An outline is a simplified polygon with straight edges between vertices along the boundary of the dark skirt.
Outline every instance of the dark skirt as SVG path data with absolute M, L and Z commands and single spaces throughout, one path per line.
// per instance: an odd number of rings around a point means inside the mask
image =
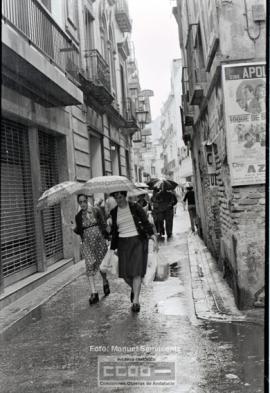
M 148 251 L 148 239 L 142 239 L 138 236 L 127 238 L 120 238 L 119 236 L 118 243 L 119 273 L 120 278 L 125 278 L 129 279 L 137 276 L 144 277 L 146 272 Z

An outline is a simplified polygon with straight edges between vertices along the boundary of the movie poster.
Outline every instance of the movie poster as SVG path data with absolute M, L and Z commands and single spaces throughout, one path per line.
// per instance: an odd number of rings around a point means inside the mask
M 265 152 L 266 102 L 266 76 L 265 63 L 248 63 L 243 64 L 223 65 L 223 85 L 225 108 L 225 115 L 227 142 L 228 160 L 230 168 L 232 186 L 258 184 L 265 183 Z

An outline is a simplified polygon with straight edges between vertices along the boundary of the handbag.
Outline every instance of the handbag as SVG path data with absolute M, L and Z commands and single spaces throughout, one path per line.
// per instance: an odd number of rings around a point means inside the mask
M 155 276 L 154 281 L 164 281 L 168 279 L 169 278 L 170 266 L 168 262 L 158 253 L 157 254 L 157 264 Z
M 100 271 L 104 273 L 107 273 L 118 276 L 118 258 L 116 254 L 115 255 L 114 250 L 108 249 L 100 265 Z

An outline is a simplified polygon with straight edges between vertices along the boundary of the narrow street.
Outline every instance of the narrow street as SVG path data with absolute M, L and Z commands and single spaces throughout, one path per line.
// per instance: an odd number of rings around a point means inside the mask
M 269 240 L 267 206 L 267 155 L 269 149 L 266 126 L 269 109 L 267 97 L 267 2 L 251 0 L 236 1 L 218 0 L 2 0 L 2 86 L 0 231 L 1 237 L 0 279 L 0 393 L 98 393 L 102 392 L 243 393 L 265 393 L 269 384 L 267 303 L 265 297 L 268 282 Z M 145 242 L 137 238 L 147 234 L 157 246 L 150 221 L 143 218 L 142 208 L 148 213 L 152 210 L 158 234 L 160 265 L 150 265 L 157 279 L 160 268 L 168 271 L 168 279 L 142 286 L 139 299 L 139 287 L 145 271 L 146 255 Z M 133 293 L 122 278 L 108 274 L 109 286 L 99 267 L 105 265 L 108 241 L 119 253 L 119 275 L 132 284 Z M 167 234 L 162 238 L 164 220 Z
M 166 282 L 155 282 L 149 287 L 143 287 L 141 297 L 141 311 L 137 314 L 132 314 L 129 296 L 129 290 L 121 279 L 111 279 L 111 294 L 96 305 L 89 307 L 86 276 L 81 275 L 33 313 L 32 321 L 2 345 L 0 359 L 1 393 L 92 393 L 109 391 L 114 392 L 149 392 L 210 393 L 255 393 L 263 392 L 264 356 L 263 327 L 257 324 L 244 322 L 216 322 L 196 318 L 193 302 L 188 247 L 189 224 L 188 213 L 178 206 L 174 222 L 174 234 L 170 241 L 165 240 L 160 243 L 160 253 L 175 268 L 171 270 L 171 276 Z M 176 384 L 170 387 L 158 386 L 151 390 L 146 386 L 98 387 L 98 356 L 111 356 L 118 357 L 122 355 L 129 357 L 159 357 L 174 356 L 176 363 Z M 97 290 L 102 294 L 101 279 Z

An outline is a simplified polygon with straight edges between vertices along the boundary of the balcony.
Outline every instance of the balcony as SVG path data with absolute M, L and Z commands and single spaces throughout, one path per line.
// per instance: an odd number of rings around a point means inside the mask
M 124 117 L 121 112 L 120 107 L 116 99 L 115 99 L 111 104 L 106 106 L 105 109 L 105 111 L 112 124 L 114 124 L 115 127 L 119 128 L 123 128 L 126 126 L 126 122 Z
M 105 108 L 113 102 L 114 98 L 111 93 L 110 78 L 110 73 L 109 66 L 98 51 L 97 49 L 85 51 L 86 69 L 81 71 L 79 75 L 81 87 L 84 93 L 86 104 L 92 107 L 101 113 L 105 113 Z
M 143 128 L 141 132 L 142 134 L 142 136 L 147 137 L 152 135 L 152 131 L 151 128 L 150 128 L 144 127 L 146 128 Z
M 116 2 L 115 15 L 116 20 L 119 27 L 122 32 L 128 32 L 130 33 L 132 29 L 131 22 L 129 16 L 129 12 L 128 5 L 126 0 L 117 0 Z
M 192 118 L 192 122 L 189 124 L 185 124 L 185 117 L 182 106 L 181 108 L 180 106 L 181 119 L 182 127 L 182 138 L 185 144 L 187 145 L 191 139 L 192 138 L 193 130 L 193 116 Z
M 132 141 L 136 143 L 138 143 L 142 142 L 142 136 L 140 128 L 139 130 L 135 132 L 132 138 Z
M 196 106 L 201 104 L 204 97 L 204 90 L 206 82 L 206 73 L 205 69 L 203 65 L 203 57 L 201 45 L 199 25 L 197 23 L 193 24 L 190 24 L 188 32 L 186 46 L 185 46 L 187 54 L 187 65 L 185 73 L 187 74 L 185 78 L 185 82 L 188 82 L 189 88 L 189 99 L 190 105 Z
M 124 41 L 117 43 L 118 50 L 124 60 L 126 60 L 130 55 L 130 51 L 129 44 L 127 39 L 124 40 Z
M 194 107 L 190 105 L 189 99 L 190 99 L 189 91 L 189 87 L 188 74 L 187 67 L 183 67 L 182 70 L 182 91 L 183 93 L 181 97 L 182 98 L 183 112 L 183 121 L 185 126 L 192 126 L 194 121 L 193 122 L 194 116 Z
M 190 70 L 189 76 L 190 86 L 190 105 L 192 105 L 197 106 L 201 104 L 202 100 L 204 97 L 204 87 L 206 83 L 206 71 L 198 68 L 195 68 Z
M 80 60 L 78 48 L 64 31 L 58 25 L 44 6 L 38 0 L 3 0 L 2 5 L 2 84 L 8 87 L 44 106 L 48 107 L 74 105 L 83 103 L 83 94 L 79 88 L 78 77 L 79 64 Z
M 140 128 L 137 122 L 136 113 L 136 108 L 135 104 L 131 98 L 129 98 L 124 102 L 123 106 L 124 116 L 126 122 L 125 126 L 123 130 L 125 134 L 130 135 L 132 135 L 140 129 Z
M 194 123 L 194 113 L 191 106 L 189 105 L 188 100 L 188 91 L 187 93 L 182 95 L 183 113 L 183 121 L 185 126 L 192 126 Z
M 174 170 L 176 167 L 176 160 L 174 159 L 166 163 L 164 163 L 164 169 L 166 173 L 170 173 L 169 172 Z

